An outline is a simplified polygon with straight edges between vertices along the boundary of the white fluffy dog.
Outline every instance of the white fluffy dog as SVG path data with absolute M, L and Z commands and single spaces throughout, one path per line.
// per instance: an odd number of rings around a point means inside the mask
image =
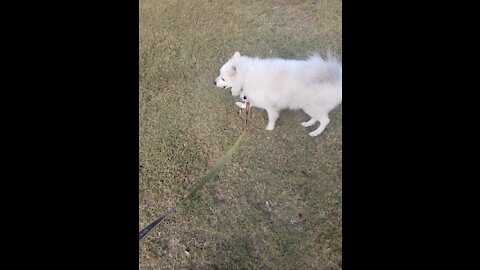
M 309 133 L 310 136 L 316 136 L 322 133 L 330 121 L 328 113 L 342 102 L 342 66 L 330 53 L 325 61 L 317 53 L 304 60 L 264 59 L 242 56 L 237 51 L 230 60 L 220 68 L 220 76 L 213 81 L 214 85 L 223 89 L 231 87 L 232 96 L 239 96 L 250 101 L 251 106 L 265 109 L 268 114 L 268 121 L 267 130 L 273 130 L 281 109 L 302 109 L 312 118 L 308 121 L 300 123 L 305 127 L 313 126 L 318 120 L 320 124 L 317 129 Z M 244 107 L 242 103 L 237 102 L 237 106 Z

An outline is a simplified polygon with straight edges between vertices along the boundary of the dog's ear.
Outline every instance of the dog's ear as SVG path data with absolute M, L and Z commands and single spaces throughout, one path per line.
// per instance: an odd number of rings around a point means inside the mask
M 237 58 L 241 56 L 239 52 L 238 51 L 234 53 L 233 58 Z
M 237 71 L 237 67 L 236 65 L 232 65 L 231 69 L 230 69 L 229 74 L 232 78 L 233 77 L 236 75 Z

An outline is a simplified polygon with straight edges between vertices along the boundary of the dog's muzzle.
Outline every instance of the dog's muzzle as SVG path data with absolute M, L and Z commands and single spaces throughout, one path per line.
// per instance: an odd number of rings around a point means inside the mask
M 215 79 L 214 78 L 213 83 L 214 85 L 222 89 L 226 89 L 228 87 L 226 86 L 217 86 L 217 83 Z

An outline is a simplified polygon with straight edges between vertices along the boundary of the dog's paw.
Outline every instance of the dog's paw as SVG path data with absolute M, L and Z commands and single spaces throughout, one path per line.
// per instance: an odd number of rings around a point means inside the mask
M 272 125 L 267 125 L 266 130 L 270 131 L 274 129 L 274 126 Z
M 321 134 L 323 132 L 317 132 L 316 130 L 311 132 L 310 131 L 309 136 L 314 137 L 315 137 Z
M 312 118 L 313 119 L 308 120 L 310 121 L 303 122 L 300 124 L 304 127 L 309 127 L 313 125 L 317 122 L 316 120 Z
M 239 107 L 243 109 L 246 108 L 246 104 L 241 102 L 236 102 L 235 104 Z

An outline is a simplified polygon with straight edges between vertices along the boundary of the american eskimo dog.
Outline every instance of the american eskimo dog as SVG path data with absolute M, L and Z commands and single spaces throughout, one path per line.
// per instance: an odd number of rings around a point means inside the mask
M 305 127 L 313 126 L 317 121 L 321 123 L 317 129 L 309 133 L 310 136 L 316 136 L 322 133 L 330 121 L 328 113 L 342 102 L 342 67 L 338 60 L 329 53 L 326 60 L 322 59 L 317 53 L 304 60 L 268 59 L 253 58 L 246 56 L 242 56 L 236 51 L 232 58 L 221 67 L 220 76 L 213 80 L 214 85 L 223 89 L 231 88 L 232 96 L 239 96 L 243 99 L 248 99 L 252 107 L 257 107 L 267 110 L 268 120 L 267 130 L 273 130 L 281 109 L 301 109 L 312 118 L 308 121 L 300 124 Z M 244 103 L 236 102 L 237 106 L 245 107 Z

